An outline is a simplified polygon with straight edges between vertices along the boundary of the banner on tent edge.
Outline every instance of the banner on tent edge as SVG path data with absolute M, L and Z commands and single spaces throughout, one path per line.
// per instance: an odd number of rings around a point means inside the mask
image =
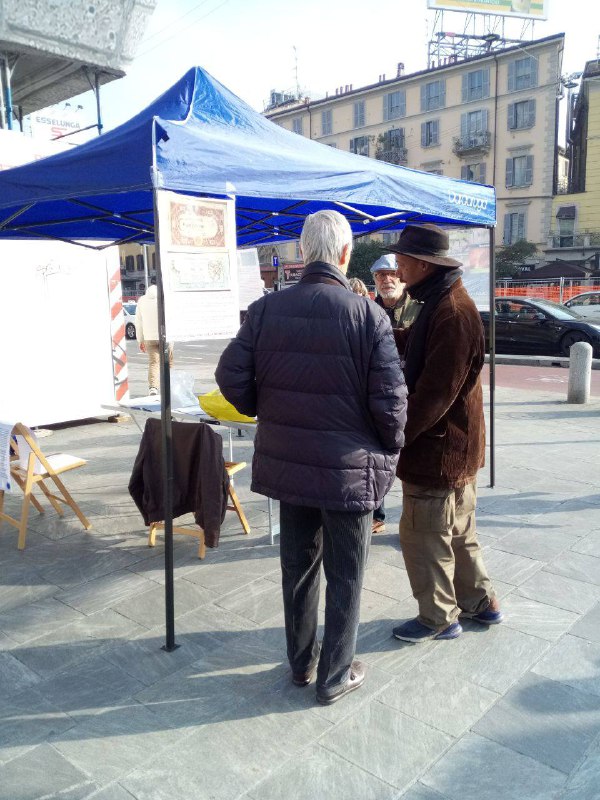
M 239 327 L 238 274 L 236 247 L 235 206 L 233 200 L 201 198 L 158 189 L 157 194 L 158 224 L 158 243 L 163 283 L 166 337 L 171 342 L 199 339 L 217 339 L 234 337 Z

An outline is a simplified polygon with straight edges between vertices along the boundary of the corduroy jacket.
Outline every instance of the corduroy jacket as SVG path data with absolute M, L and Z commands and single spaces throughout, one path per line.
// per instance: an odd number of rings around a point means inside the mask
M 316 507 L 336 511 L 361 512 L 377 508 L 393 482 L 403 435 L 406 404 L 406 387 L 387 314 L 369 299 L 352 293 L 345 277 L 337 267 L 317 261 L 306 266 L 298 285 L 263 297 L 250 305 L 244 325 L 222 354 L 215 375 L 223 395 L 242 413 L 258 417 L 253 463 L 252 490 L 295 505 Z
M 432 315 L 427 333 L 425 365 L 416 383 L 415 391 L 409 395 L 405 442 L 396 474 L 404 481 L 433 488 L 460 487 L 472 481 L 485 461 L 485 428 L 480 374 L 484 363 L 484 332 L 479 312 L 463 286 L 462 280 L 458 280 L 441 300 Z M 402 355 L 410 329 L 393 331 L 398 348 Z

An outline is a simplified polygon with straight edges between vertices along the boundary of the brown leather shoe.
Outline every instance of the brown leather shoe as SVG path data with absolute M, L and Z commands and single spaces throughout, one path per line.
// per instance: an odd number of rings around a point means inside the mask
M 379 520 L 373 520 L 372 525 L 372 532 L 373 534 L 380 533 L 385 531 L 385 524 L 383 521 Z
M 350 676 L 347 682 L 343 687 L 333 694 L 329 695 L 321 694 L 317 691 L 317 701 L 323 705 L 330 705 L 336 702 L 344 696 L 357 689 L 364 683 L 365 677 L 365 665 L 361 662 L 356 660 L 351 663 Z

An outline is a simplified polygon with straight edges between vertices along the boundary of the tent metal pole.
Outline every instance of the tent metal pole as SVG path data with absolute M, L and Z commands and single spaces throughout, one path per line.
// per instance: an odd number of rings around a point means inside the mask
M 161 461 L 163 482 L 165 553 L 165 593 L 166 641 L 162 649 L 169 653 L 179 646 L 175 642 L 174 599 L 173 520 L 173 460 L 169 348 L 166 338 L 163 283 L 159 242 L 159 223 L 156 185 L 153 189 L 157 288 L 159 335 L 160 367 L 161 385 L 160 389 L 161 401 Z
M 490 401 L 489 417 L 490 421 L 489 428 L 490 450 L 490 487 L 494 489 L 495 483 L 495 284 L 496 280 L 495 257 L 495 229 L 490 226 L 489 232 L 490 267 L 489 290 L 489 302 L 490 306 L 489 315 L 489 373 Z

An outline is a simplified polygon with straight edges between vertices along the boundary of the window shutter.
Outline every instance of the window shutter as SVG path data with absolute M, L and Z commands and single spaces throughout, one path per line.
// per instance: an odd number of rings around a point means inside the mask
M 513 187 L 513 158 L 506 158 L 506 187 Z
M 468 136 L 468 114 L 464 112 L 461 116 L 461 138 L 465 140 Z
M 525 184 L 530 186 L 533 182 L 533 156 L 527 156 L 525 176 Z
M 520 212 L 517 216 L 518 220 L 517 241 L 525 240 L 525 214 Z
M 531 99 L 528 103 L 528 126 L 532 128 L 535 124 L 536 108 L 536 101 Z
M 388 122 L 389 116 L 390 99 L 389 95 L 384 95 L 383 98 L 383 120 Z
M 405 90 L 400 92 L 400 97 L 399 116 L 404 117 L 406 114 L 406 94 Z
M 485 184 L 486 180 L 486 164 L 485 162 L 481 162 L 479 166 L 479 183 L 484 184 Z
M 537 58 L 530 57 L 530 87 L 537 87 L 538 83 L 538 62 Z
M 421 126 L 421 146 L 426 148 L 427 144 L 427 123 L 422 123 Z
M 354 139 L 350 139 L 349 146 L 349 151 L 353 153 L 355 152 L 354 145 Z
M 510 92 L 515 90 L 515 74 L 516 66 L 514 61 L 509 63 L 508 68 L 508 91 Z
M 468 165 L 465 165 L 461 166 L 461 179 L 464 180 L 468 180 L 469 178 L 469 167 Z
M 462 102 L 464 103 L 468 102 L 469 98 L 469 88 L 468 77 L 469 77 L 467 73 L 462 75 Z
M 399 128 L 398 131 L 398 146 L 404 148 L 405 148 L 405 129 L 403 128 Z
M 426 84 L 422 84 L 420 88 L 421 107 L 421 111 L 426 111 L 427 109 L 427 103 Z
M 483 91 L 482 98 L 487 98 L 490 94 L 490 72 L 489 68 L 483 70 Z
M 439 106 L 440 108 L 444 108 L 446 104 L 445 98 L 446 90 L 446 84 L 445 79 L 440 81 L 440 92 L 439 96 L 440 98 L 440 102 Z
M 439 120 L 435 120 L 432 124 L 432 143 L 434 144 L 438 144 L 439 142 Z
M 511 221 L 510 214 L 505 214 L 504 219 L 504 226 L 503 245 L 511 245 Z
M 485 132 L 484 133 L 488 131 L 488 110 L 483 108 L 482 113 L 482 132 Z
M 516 103 L 511 103 L 508 107 L 508 130 L 512 130 L 516 128 Z

